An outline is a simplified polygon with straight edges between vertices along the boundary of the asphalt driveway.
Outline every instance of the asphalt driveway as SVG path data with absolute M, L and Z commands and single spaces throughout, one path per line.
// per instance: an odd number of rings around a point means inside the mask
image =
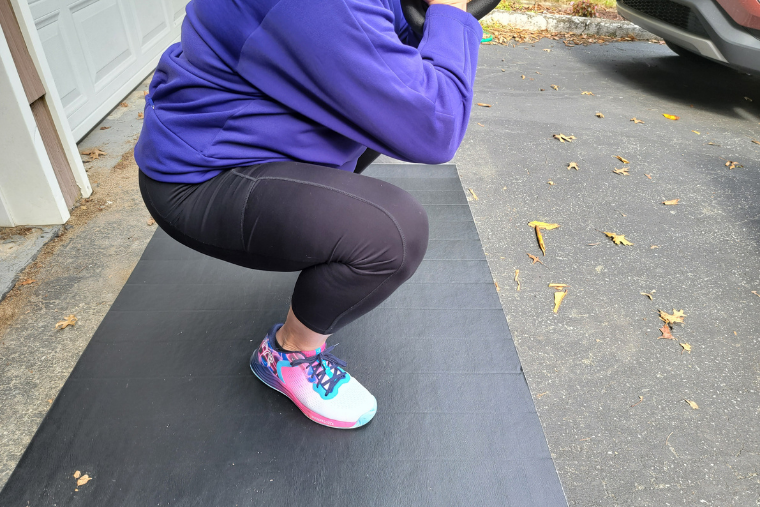
M 570 505 L 760 505 L 760 381 L 760 295 L 760 249 L 760 143 L 760 99 L 760 80 L 718 65 L 685 60 L 661 45 L 642 42 L 567 48 L 561 42 L 544 40 L 532 46 L 482 46 L 474 100 L 492 107 L 475 106 L 467 136 L 455 158 L 478 228 L 550 447 Z M 673 326 L 674 340 L 661 339 L 659 310 L 685 312 L 684 323 Z M 526 224 L 534 220 L 560 224 L 560 228 L 544 232 L 546 256 L 541 255 L 533 229 Z M 551 283 L 569 284 L 568 293 L 555 315 Z M 603 232 L 623 234 L 634 246 L 615 245 Z M 563 144 L 552 136 L 561 133 L 576 138 Z M 527 253 L 538 256 L 544 264 L 533 264 Z M 679 120 L 667 120 L 662 114 L 678 115 Z M 612 173 L 625 167 L 630 175 Z M 513 281 L 519 268 L 520 287 Z M 580 170 L 566 168 L 575 161 Z M 679 198 L 677 205 L 661 204 Z

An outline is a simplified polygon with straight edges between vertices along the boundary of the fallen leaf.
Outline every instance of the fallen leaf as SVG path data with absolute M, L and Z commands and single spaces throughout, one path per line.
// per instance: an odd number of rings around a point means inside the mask
M 660 246 L 656 245 L 652 245 L 651 244 L 650 249 L 653 249 L 660 248 Z
M 754 139 L 751 140 L 752 143 L 760 145 L 760 142 Z
M 565 142 L 572 142 L 572 140 L 576 139 L 576 137 L 571 135 L 572 136 L 566 136 L 560 133 L 561 134 L 557 134 L 553 135 L 554 138 L 564 143 Z
M 559 89 L 557 85 L 551 84 L 553 85 L 550 85 L 552 89 L 557 90 Z
M 557 292 L 554 293 L 554 306 L 553 313 L 557 313 L 560 306 L 568 291 L 566 289 L 565 291 Z
M 651 300 L 653 300 L 653 298 L 651 294 L 649 293 L 645 293 L 641 292 L 640 294 L 645 296 L 649 298 Z
M 668 201 L 663 201 L 662 204 L 667 205 L 677 205 L 680 200 L 680 198 L 676 198 L 678 199 L 666 200 Z
M 529 253 L 527 253 L 527 254 L 533 262 L 531 263 L 534 264 L 537 262 L 542 264 L 543 266 L 543 263 L 538 257 L 533 255 Z
M 143 91 L 143 95 L 146 96 L 149 94 L 149 91 Z
M 634 244 L 625 239 L 624 235 L 619 235 L 614 233 L 608 232 L 604 232 L 605 235 L 612 239 L 615 244 L 618 245 L 632 246 Z
M 517 289 L 515 290 L 519 291 L 521 287 L 521 284 L 519 278 L 519 269 L 516 269 L 515 272 L 514 281 L 518 282 L 517 283 Z
M 709 145 L 716 146 L 718 147 L 720 147 L 722 146 L 712 142 L 709 142 L 705 144 Z
M 494 282 L 496 289 L 496 291 L 499 292 L 500 290 L 498 283 L 495 280 Z
M 543 51 L 548 52 L 552 51 L 551 50 L 551 49 L 546 48 L 544 49 L 543 50 Z
M 751 292 L 759 297 L 760 297 L 760 293 L 759 293 L 756 291 L 751 291 Z
M 645 174 L 646 177 L 651 180 L 652 178 L 653 177 L 649 174 Z
M 692 132 L 698 135 L 701 135 L 700 132 L 696 131 L 697 130 L 692 130 Z
M 600 112 L 598 112 L 594 115 L 599 118 L 604 118 L 604 115 Z
M 725 164 L 726 167 L 729 167 L 730 170 L 732 170 L 736 168 L 741 168 L 744 166 L 737 162 L 728 160 Z
M 150 226 L 154 225 L 155 224 L 155 220 L 152 218 L 151 218 L 147 220 L 147 225 Z
M 74 474 L 73 476 L 76 480 L 77 479 L 81 476 L 81 472 L 77 470 Z
M 614 158 L 616 158 L 620 161 L 625 164 L 629 164 L 629 161 L 622 157 L 618 155 L 614 156 Z
M 92 148 L 92 149 L 80 151 L 81 155 L 86 155 L 91 157 L 91 159 L 99 159 L 100 154 L 101 155 L 107 155 L 107 153 L 102 151 L 98 148 Z
M 72 326 L 75 325 L 78 319 L 75 315 L 69 315 L 65 320 L 61 321 L 56 324 L 55 329 L 63 329 L 70 325 Z
M 672 336 L 670 328 L 667 323 L 660 328 L 658 329 L 660 330 L 662 334 L 658 339 L 666 339 L 672 340 L 676 339 Z
M 505 69 L 501 69 L 502 72 L 506 72 L 506 70 Z
M 596 246 L 600 244 L 598 241 L 597 243 L 592 243 L 586 245 L 588 246 Z
M 589 95 L 593 96 L 595 94 L 589 91 L 582 91 L 582 95 Z
M 477 123 L 479 126 L 484 127 L 485 127 L 485 125 L 481 123 Z
M 686 401 L 690 406 L 690 407 L 695 410 L 700 408 L 699 407 L 696 402 L 687 399 L 683 400 Z
M 53 399 L 49 399 L 47 401 L 50 405 L 51 403 L 52 405 Z
M 550 185 L 554 185 L 555 183 L 553 181 L 549 180 L 547 183 Z
M 645 123 L 645 122 L 634 117 L 629 121 L 633 121 L 636 125 L 636 123 L 641 123 L 641 124 Z
M 101 129 L 99 130 L 106 130 L 112 128 L 109 126 L 104 126 L 99 128 Z
M 547 394 L 549 393 L 547 392 L 543 392 L 536 395 L 536 397 L 540 399 L 542 397 Z
M 691 348 L 690 344 L 686 343 L 680 342 L 680 344 L 682 347 L 681 355 L 685 351 L 689 353 L 691 352 Z
M 667 325 L 672 327 L 674 323 L 684 323 L 684 317 L 686 316 L 682 310 L 677 311 L 673 309 L 673 314 L 671 315 L 659 309 L 659 313 L 660 317 Z
M 628 173 L 629 169 L 624 167 L 625 168 L 617 169 L 617 168 L 612 171 L 613 173 L 625 176 L 631 175 Z
M 485 107 L 493 107 L 489 104 L 483 103 L 477 103 L 478 106 Z
M 127 102 L 122 102 L 120 105 L 120 106 L 125 108 L 130 106 L 129 105 Z
M 664 117 L 671 120 L 679 120 L 680 118 L 681 117 L 673 115 L 667 114 L 663 114 Z
M 474 191 L 470 188 L 468 188 L 469 191 L 474 199 L 475 200 L 479 200 L 477 196 Z
M 138 116 L 137 114 L 138 119 L 144 119 L 144 113 L 142 112 L 138 112 Z
M 525 75 L 521 75 L 521 79 L 525 80 L 524 79 L 527 77 Z
M 568 287 L 568 285 L 567 284 L 555 283 L 549 283 L 547 287 L 554 288 L 557 290 Z
M 629 407 L 634 407 L 641 403 L 643 401 L 644 397 L 640 395 L 639 397 L 639 401 Z
M 19 285 L 23 286 L 31 284 L 37 281 L 35 280 L 37 279 L 28 279 L 21 282 L 20 281 Z
M 77 480 L 77 486 L 81 486 L 93 479 L 86 474 L 82 476 Z
M 570 162 L 568 165 L 567 169 L 570 170 L 572 169 L 579 170 L 579 168 L 576 162 Z
M 558 228 L 560 224 L 552 223 L 548 223 L 537 221 L 533 221 L 528 224 L 531 227 L 538 227 L 542 229 L 548 230 L 552 230 Z
M 750 98 L 746 96 L 745 95 L 744 99 L 750 102 L 754 101 Z

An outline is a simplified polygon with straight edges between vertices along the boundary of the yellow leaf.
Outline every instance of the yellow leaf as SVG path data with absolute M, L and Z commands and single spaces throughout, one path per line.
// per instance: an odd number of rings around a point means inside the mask
M 521 75 L 521 79 L 525 80 L 524 79 L 527 77 L 525 75 Z
M 533 227 L 537 227 L 542 229 L 549 230 L 555 229 L 559 227 L 559 224 L 553 223 L 548 223 L 537 221 L 533 221 L 528 224 L 528 226 Z
M 537 262 L 543 264 L 543 263 L 538 257 L 533 255 L 529 253 L 526 253 L 533 262 L 530 264 L 534 264 Z
M 514 281 L 518 282 L 517 283 L 517 291 L 519 291 L 521 287 L 521 284 L 519 278 L 519 269 L 516 269 L 515 272 Z
M 496 291 L 499 292 L 500 290 L 498 283 L 495 280 L 494 282 L 496 289 Z
M 572 140 L 576 139 L 576 137 L 571 135 L 570 136 L 566 136 L 560 133 L 561 134 L 557 134 L 553 135 L 554 138 L 564 143 L 565 142 L 572 142 Z
M 635 123 L 641 123 L 641 124 L 645 123 L 645 122 L 634 117 L 629 121 L 633 121 Z
M 631 246 L 634 244 L 625 239 L 624 235 L 619 235 L 614 233 L 608 232 L 604 232 L 605 235 L 611 238 L 616 245 L 620 245 Z
M 493 107 L 489 104 L 483 103 L 477 103 L 478 106 L 485 107 Z
M 680 200 L 680 198 L 676 198 L 678 199 L 674 199 L 661 202 L 665 205 L 677 205 Z
M 107 153 L 102 151 L 98 148 L 92 148 L 92 149 L 81 151 L 79 152 L 83 155 L 87 155 L 91 157 L 91 161 L 93 159 L 99 159 L 100 154 L 101 155 L 107 155 Z
M 726 167 L 729 167 L 730 170 L 732 170 L 736 168 L 741 168 L 744 166 L 737 162 L 728 160 L 725 164 Z
M 683 310 L 677 311 L 673 308 L 673 314 L 671 315 L 659 309 L 659 313 L 660 317 L 666 324 L 671 325 L 675 323 L 683 323 L 685 315 Z
M 144 119 L 144 113 L 142 112 L 138 112 L 138 119 Z
M 653 300 L 653 298 L 651 294 L 649 293 L 644 293 L 642 292 L 639 294 L 644 295 L 650 299 L 651 300 Z
M 545 256 L 545 245 L 542 234 L 541 233 L 541 228 L 537 226 L 536 225 L 535 229 L 537 240 L 540 248 L 544 256 Z
M 570 170 L 572 169 L 579 170 L 579 168 L 576 162 L 570 162 L 568 165 L 567 169 Z
M 700 408 L 699 407 L 696 402 L 687 399 L 683 400 L 686 401 L 690 406 L 690 407 L 695 410 Z
M 76 480 L 77 479 L 81 476 L 81 472 L 77 470 L 74 474 L 73 476 Z
M 589 91 L 582 91 L 582 95 L 589 95 L 593 96 L 595 94 Z
M 559 89 L 557 85 L 551 84 L 553 85 L 550 85 L 552 89 L 557 90 Z
M 664 117 L 671 120 L 679 120 L 680 118 L 681 117 L 673 115 L 667 114 L 663 114 Z
M 616 158 L 620 161 L 625 164 L 629 164 L 629 161 L 622 157 L 618 155 L 613 157 Z
M 567 284 L 555 283 L 549 283 L 548 286 L 552 288 L 554 288 L 558 290 L 562 288 L 568 287 L 568 285 Z
M 554 308 L 552 312 L 557 313 L 560 306 L 563 300 L 567 294 L 567 290 L 560 292 L 555 292 L 554 297 Z
M 73 326 L 77 321 L 77 317 L 74 315 L 69 315 L 65 320 L 61 321 L 56 324 L 55 329 L 63 329 L 70 325 Z
M 479 200 L 477 196 L 474 191 L 470 188 L 468 189 L 469 191 L 472 195 L 474 199 L 475 200 Z
M 600 112 L 598 112 L 594 115 L 599 118 L 604 118 L 604 115 Z
M 81 486 L 93 479 L 86 474 L 82 476 L 77 480 L 77 486 Z
M 760 141 L 758 141 L 754 139 L 751 140 L 752 143 L 760 145 Z
M 680 345 L 681 345 L 683 349 L 681 352 L 682 353 L 685 351 L 689 353 L 691 352 L 691 348 L 690 344 L 681 342 Z
M 651 180 L 652 178 L 653 177 L 649 174 L 645 174 L 646 177 Z
M 612 171 L 613 173 L 625 176 L 631 175 L 628 173 L 629 169 L 624 167 L 624 168 L 619 169 L 615 169 Z
M 698 135 L 701 135 L 700 132 L 696 131 L 697 130 L 692 130 L 692 132 Z

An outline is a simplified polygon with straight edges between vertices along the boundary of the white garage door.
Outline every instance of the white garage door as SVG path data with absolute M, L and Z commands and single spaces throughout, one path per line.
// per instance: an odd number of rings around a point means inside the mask
M 75 137 L 78 141 L 109 112 L 132 89 L 151 72 L 166 47 L 178 39 L 187 0 L 28 0 L 53 77 Z

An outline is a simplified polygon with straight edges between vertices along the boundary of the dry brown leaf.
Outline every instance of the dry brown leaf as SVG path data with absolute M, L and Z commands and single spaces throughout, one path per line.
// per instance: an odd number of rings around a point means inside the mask
M 479 126 L 484 127 L 485 127 L 485 125 L 481 123 L 477 123 Z
M 660 248 L 660 246 L 656 245 L 652 245 L 651 244 L 650 249 L 653 249 Z
M 548 52 L 552 51 L 551 50 L 551 49 L 546 48 L 544 49 L 543 50 L 543 51 Z
M 760 145 L 760 141 L 758 141 L 754 139 L 751 140 L 752 143 Z
M 671 333 L 670 327 L 669 327 L 667 323 L 660 328 L 658 329 L 660 330 L 662 334 L 658 339 L 666 339 L 673 340 L 675 339 Z
M 662 204 L 667 205 L 677 205 L 680 200 L 680 198 L 676 198 L 678 199 L 666 200 L 668 201 L 663 201 Z
M 597 112 L 596 114 L 595 112 L 595 116 L 599 118 L 604 118 L 604 116 L 601 112 Z
M 595 94 L 589 91 L 582 91 L 582 95 L 588 95 L 592 96 Z
M 73 476 L 76 480 L 77 479 L 81 476 L 81 472 L 77 470 L 74 474 Z
M 479 200 L 477 196 L 473 190 L 474 189 L 468 188 L 469 191 L 474 199 L 475 200 Z
M 517 282 L 517 289 L 515 290 L 519 291 L 521 287 L 521 284 L 519 278 L 519 269 L 516 269 L 515 272 L 514 281 Z
M 556 313 L 558 312 L 560 306 L 568 291 L 566 289 L 565 291 L 559 292 L 555 292 L 554 295 L 554 305 L 553 312 Z
M 525 80 L 524 79 L 527 77 L 525 75 L 521 75 L 521 79 Z
M 568 287 L 568 285 L 567 284 L 555 283 L 549 283 L 547 287 L 554 288 L 557 290 Z
M 86 474 L 82 476 L 77 480 L 77 486 L 81 486 L 93 479 Z
M 74 315 L 69 315 L 65 320 L 61 321 L 56 324 L 55 329 L 59 330 L 68 327 L 69 325 L 74 326 L 78 320 L 76 316 Z
M 630 406 L 633 407 L 634 407 L 641 403 L 643 401 L 644 397 L 640 395 L 639 397 L 639 401 L 632 405 Z
M 143 91 L 143 95 L 146 96 L 149 94 L 149 91 Z
M 625 176 L 628 176 L 629 174 L 629 169 L 624 167 L 625 168 L 617 169 L 617 168 L 612 171 L 613 173 Z
M 631 41 L 636 39 L 628 36 L 618 38 L 594 35 L 554 32 L 546 30 L 533 30 L 517 28 L 510 25 L 503 25 L 496 23 L 488 23 L 488 32 L 493 36 L 493 40 L 482 44 L 487 45 L 505 45 L 516 46 L 517 44 L 538 42 L 542 38 L 553 40 L 561 40 L 567 48 L 572 48 L 580 45 L 599 44 L 605 44 L 616 41 Z
M 498 283 L 495 281 L 494 280 L 494 284 L 496 288 L 496 291 L 499 292 L 500 290 Z
M 120 106 L 125 108 L 129 106 L 130 105 L 126 102 L 122 102 L 120 105 Z
M 741 168 L 744 166 L 737 162 L 728 160 L 725 164 L 725 166 L 732 170 L 736 168 Z
M 576 162 L 570 162 L 568 165 L 567 169 L 570 170 L 572 169 L 579 170 L 579 168 Z
M 101 155 L 107 155 L 107 153 L 102 151 L 98 148 L 92 148 L 92 149 L 80 151 L 81 155 L 86 155 L 91 157 L 91 159 L 99 159 L 100 154 Z
M 106 130 L 112 128 L 109 126 L 104 126 L 99 128 L 101 129 L 99 130 Z
M 553 85 L 550 85 L 552 89 L 557 90 L 559 90 L 559 87 L 557 85 L 551 84 Z
M 542 229 L 548 230 L 552 230 L 558 228 L 560 224 L 552 223 L 548 223 L 537 221 L 533 221 L 528 224 L 531 227 L 538 227 Z
M 534 227 L 539 246 L 542 251 L 543 255 L 545 255 L 545 244 L 541 233 L 541 229 L 550 230 L 554 229 L 559 227 L 559 224 L 553 224 L 542 222 L 536 221 L 532 221 L 527 225 Z
M 678 120 L 681 118 L 678 116 L 672 115 L 663 113 L 663 116 L 668 119 L 673 120 Z
M 151 218 L 147 220 L 147 225 L 150 226 L 154 225 L 155 224 L 155 220 L 152 218 Z
M 138 112 L 138 116 L 137 114 L 138 119 L 144 119 L 144 113 L 142 112 Z
M 610 232 L 604 232 L 605 235 L 612 239 L 612 240 L 616 245 L 620 245 L 631 246 L 634 244 L 625 239 L 624 235 L 620 235 Z
M 553 181 L 549 180 L 547 183 L 550 185 L 554 185 L 555 183 Z
M 641 124 L 645 123 L 644 121 L 640 120 L 635 117 L 630 120 L 631 122 L 632 120 L 635 124 L 637 123 L 641 123 Z
M 692 131 L 692 132 L 698 135 L 701 135 L 699 131 L 693 130 Z
M 553 135 L 554 138 L 564 143 L 565 142 L 572 142 L 572 140 L 576 139 L 576 137 L 571 135 L 570 136 L 566 136 L 560 133 L 561 134 L 557 134 Z
M 36 279 L 28 279 L 21 282 L 19 282 L 19 285 L 23 286 L 31 284 L 36 282 Z
M 649 298 L 651 300 L 653 300 L 653 298 L 651 294 L 649 293 L 645 293 L 641 292 L 640 294 L 645 296 Z
M 645 174 L 646 177 L 651 180 L 652 178 L 653 177 L 649 174 Z
M 699 407 L 696 402 L 687 399 L 683 400 L 686 401 L 690 406 L 690 407 L 695 410 L 700 408 Z
M 485 107 L 493 107 L 489 104 L 483 103 L 477 103 L 478 106 Z
M 690 344 L 686 343 L 680 342 L 680 344 L 682 347 L 681 355 L 685 351 L 689 353 L 691 352 L 691 348 Z
M 705 144 L 709 145 L 716 146 L 718 147 L 720 147 L 722 146 L 712 142 L 709 142 Z
M 536 397 L 540 399 L 542 397 L 547 394 L 549 393 L 547 392 L 543 392 L 536 395 Z
M 543 263 L 538 257 L 533 255 L 529 253 L 526 253 L 533 262 L 530 264 L 534 264 L 537 262 L 542 264 L 543 266 Z
M 677 311 L 673 308 L 673 314 L 671 315 L 661 310 L 659 312 L 660 317 L 667 325 L 671 327 L 675 323 L 684 323 L 684 317 L 686 316 L 682 310 Z
M 625 164 L 629 164 L 629 161 L 622 157 L 618 155 L 614 156 L 614 158 L 618 159 L 620 161 Z
M 759 293 L 756 291 L 751 291 L 751 292 L 759 297 L 760 297 L 760 293 Z

